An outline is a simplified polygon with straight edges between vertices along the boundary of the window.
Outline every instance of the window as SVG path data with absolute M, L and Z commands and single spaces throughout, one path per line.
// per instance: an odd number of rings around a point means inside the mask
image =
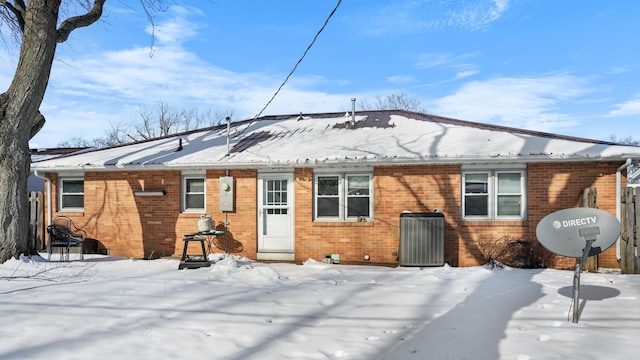
M 60 211 L 84 211 L 84 178 L 60 178 Z
M 272 179 L 265 179 L 263 183 L 264 184 L 263 193 L 264 194 L 263 205 L 265 207 L 267 214 L 272 215 L 279 214 L 286 215 L 288 212 L 288 180 Z
M 372 175 L 368 174 L 316 174 L 314 183 L 315 205 L 314 211 L 316 220 L 351 221 L 360 221 L 364 219 L 368 220 L 372 218 Z
M 526 201 L 525 194 L 525 171 L 505 171 L 473 171 L 463 172 L 463 217 L 466 219 L 490 219 L 503 220 L 516 219 L 521 220 L 525 218 Z
M 186 212 L 203 212 L 205 209 L 205 178 L 201 176 L 183 176 L 182 187 L 183 199 L 182 197 L 183 211 Z

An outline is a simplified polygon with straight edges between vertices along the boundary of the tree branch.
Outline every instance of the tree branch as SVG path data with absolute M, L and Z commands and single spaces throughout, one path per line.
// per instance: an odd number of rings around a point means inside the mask
M 24 20 L 24 16 L 26 12 L 26 8 L 22 0 L 18 0 L 14 1 L 15 5 L 14 5 L 9 2 L 5 0 L 0 0 L 0 5 L 4 5 L 7 9 L 13 13 L 16 18 L 16 20 L 21 31 L 24 31 L 25 22 Z
M 92 8 L 90 11 L 83 15 L 72 17 L 66 20 L 62 23 L 57 31 L 57 42 L 61 43 L 67 40 L 71 32 L 76 29 L 80 27 L 85 27 L 90 25 L 97 21 L 101 17 L 103 9 L 104 4 L 106 0 L 95 0 Z
M 45 123 L 45 118 L 42 114 L 42 113 L 38 111 L 37 115 L 37 119 L 32 127 L 30 131 L 30 137 L 28 138 L 32 139 L 43 127 Z

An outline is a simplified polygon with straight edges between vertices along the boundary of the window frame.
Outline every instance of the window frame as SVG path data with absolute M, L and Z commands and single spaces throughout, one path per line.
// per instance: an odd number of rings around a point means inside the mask
M 203 174 L 183 174 L 181 178 L 181 209 L 183 213 L 206 213 L 206 176 Z M 187 207 L 187 195 L 201 195 L 203 204 L 202 208 L 191 208 Z M 203 192 L 187 192 L 188 188 L 187 185 L 189 180 L 201 180 L 203 183 Z
M 318 172 L 314 173 L 313 196 L 313 220 L 321 222 L 347 222 L 372 221 L 374 217 L 373 211 L 374 207 L 373 172 L 363 172 L 355 171 L 341 172 L 333 171 L 331 172 Z M 352 195 L 348 194 L 349 178 L 355 176 L 364 176 L 368 177 L 368 194 L 364 195 L 360 194 L 356 195 Z M 338 216 L 318 216 L 318 207 L 319 199 L 336 198 L 338 203 Z M 368 198 L 368 216 L 349 216 L 348 199 Z M 337 178 L 337 195 L 330 194 L 328 195 L 319 195 L 319 178 L 330 178 L 332 177 Z
M 84 176 L 59 176 L 58 203 L 58 212 L 84 212 L 84 199 L 85 195 L 84 188 Z M 77 192 L 64 192 L 64 186 L 65 182 L 70 182 L 73 181 L 78 181 L 82 182 L 82 188 L 83 188 L 81 193 Z M 79 196 L 80 194 L 82 197 L 82 207 L 72 206 L 65 206 L 65 197 L 70 196 Z
M 526 208 L 527 210 L 526 181 L 526 169 L 516 168 L 512 169 L 506 168 L 502 169 L 487 170 L 483 169 L 470 169 L 462 171 L 461 184 L 461 215 L 463 220 L 472 221 L 525 221 L 527 217 Z M 469 196 L 478 196 L 471 192 L 466 193 L 466 179 L 469 174 L 487 174 L 487 215 L 467 215 L 466 210 L 467 200 Z M 502 196 L 520 196 L 520 215 L 499 215 L 499 198 Z M 520 190 L 516 193 L 499 193 L 498 182 L 501 174 L 513 174 L 515 173 L 519 174 L 520 184 Z

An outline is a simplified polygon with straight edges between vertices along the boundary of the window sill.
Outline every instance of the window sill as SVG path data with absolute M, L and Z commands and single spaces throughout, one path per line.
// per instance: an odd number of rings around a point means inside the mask
M 489 219 L 462 219 L 462 221 L 466 224 L 471 224 L 476 223 L 480 224 L 493 223 L 522 223 L 527 221 L 527 219 L 519 218 L 521 219 L 491 219 L 487 218 Z
M 312 224 L 313 227 L 374 227 L 374 221 L 359 222 L 355 221 L 314 221 Z
M 64 216 L 83 216 L 85 215 L 84 210 L 72 209 L 74 210 L 67 209 L 57 210 L 58 215 L 59 214 L 64 214 Z
M 58 210 L 58 212 L 63 213 L 75 213 L 84 214 L 84 209 L 82 208 L 65 208 Z
M 201 215 L 206 214 L 206 213 L 205 209 L 199 209 L 195 210 L 182 210 L 181 213 L 184 214 Z

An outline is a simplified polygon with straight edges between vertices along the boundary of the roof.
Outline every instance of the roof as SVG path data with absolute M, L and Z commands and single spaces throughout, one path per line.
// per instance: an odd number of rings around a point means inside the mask
M 30 149 L 30 153 L 32 161 L 36 161 L 43 160 L 59 156 L 60 155 L 69 154 L 71 153 L 88 149 L 87 147 L 66 147 L 62 148 L 56 148 L 34 149 Z
M 32 163 L 32 169 L 52 171 L 79 170 L 121 170 L 215 168 L 257 168 L 343 166 L 409 164 L 452 163 L 572 161 L 623 161 L 627 158 L 640 158 L 640 147 L 466 121 L 400 110 L 380 110 L 349 113 L 331 113 L 270 116 L 230 123 L 229 127 L 222 125 L 114 147 L 65 155 Z

